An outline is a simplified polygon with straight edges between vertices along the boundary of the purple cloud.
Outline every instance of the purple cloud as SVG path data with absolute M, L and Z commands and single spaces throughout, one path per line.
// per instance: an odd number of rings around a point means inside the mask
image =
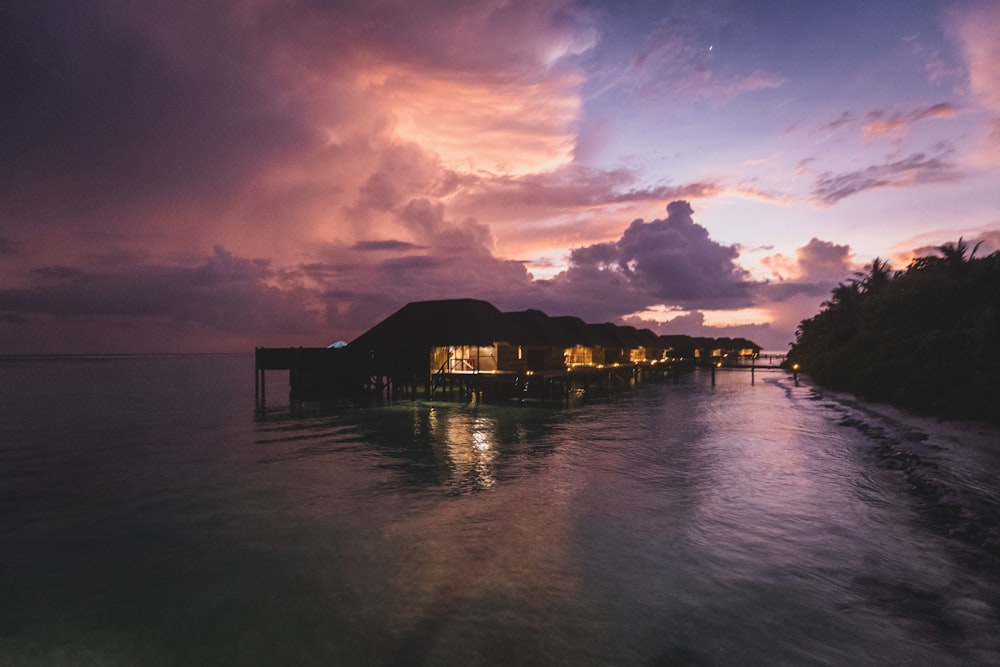
M 355 243 L 352 247 L 352 249 L 364 252 L 375 252 L 380 251 L 401 252 L 411 250 L 417 250 L 426 249 L 426 247 L 404 241 L 396 240 L 384 240 L 382 241 L 360 241 Z
M 720 184 L 708 182 L 695 182 L 677 185 L 663 185 L 652 187 L 635 187 L 637 175 L 634 171 L 623 168 L 605 170 L 573 165 L 555 171 L 517 176 L 499 176 L 481 175 L 465 183 L 468 191 L 460 195 L 464 205 L 470 208 L 525 206 L 568 208 L 588 207 L 595 205 L 708 197 L 717 195 L 724 190 Z
M 604 275 L 615 284 L 625 282 L 631 290 L 644 294 L 651 300 L 680 305 L 698 302 L 703 307 L 739 307 L 749 305 L 751 281 L 747 272 L 736 264 L 738 253 L 736 246 L 724 246 L 711 239 L 706 229 L 693 221 L 693 210 L 687 201 L 674 201 L 667 206 L 668 218 L 646 222 L 642 220 L 634 220 L 617 242 L 593 245 L 573 250 L 570 257 L 571 267 L 559 279 L 570 285 L 583 276 Z
M 15 11 L 4 11 L 0 23 L 0 42 L 6 44 L 0 74 L 6 85 L 0 100 L 0 133 L 7 161 L 20 167 L 0 182 L 0 194 L 11 211 L 44 225 L 48 220 L 100 223 L 105 226 L 118 219 L 127 227 L 128 214 L 152 205 L 186 201 L 210 202 L 225 193 L 233 194 L 256 166 L 304 145 L 312 132 L 268 90 L 259 73 L 246 64 L 256 61 L 228 24 L 228 18 L 220 5 L 191 7 L 191 12 L 163 15 L 149 5 L 18 3 Z M 183 45 L 170 35 L 174 28 L 184 35 Z
M 814 201 L 823 206 L 830 206 L 845 198 L 873 189 L 889 187 L 904 187 L 932 183 L 950 182 L 960 179 L 960 174 L 955 165 L 945 159 L 943 155 L 929 157 L 922 153 L 917 153 L 900 160 L 879 165 L 874 165 L 858 171 L 838 174 L 826 172 L 818 176 L 812 193 Z
M 762 263 L 773 271 L 776 279 L 758 287 L 758 294 L 761 299 L 774 303 L 787 301 L 798 296 L 819 297 L 826 296 L 835 284 L 850 277 L 857 268 L 853 263 L 853 255 L 850 246 L 824 241 L 814 237 L 804 246 L 797 249 L 795 258 L 791 258 L 778 254 L 763 258 Z
M 266 260 L 239 258 L 221 248 L 216 248 L 215 254 L 196 266 L 134 266 L 114 272 L 102 273 L 73 267 L 53 266 L 34 270 L 34 283 L 26 288 L 0 290 L 0 311 L 28 318 L 33 315 L 57 316 L 66 326 L 71 327 L 73 318 L 101 316 L 191 323 L 222 331 L 241 334 L 279 332 L 295 333 L 314 328 L 318 320 L 318 312 L 308 307 L 312 294 L 303 288 L 294 286 L 279 288 L 268 283 L 276 277 Z
M 928 118 L 954 118 L 959 112 L 959 108 L 950 103 L 938 103 L 931 105 L 917 107 L 905 114 L 897 113 L 890 114 L 880 110 L 869 112 L 866 117 L 866 122 L 862 130 L 865 135 L 870 136 L 887 134 L 899 130 L 904 130 L 915 123 Z
M 844 111 L 838 118 L 824 125 L 821 129 L 827 131 L 835 131 L 848 124 L 854 120 L 853 116 L 850 111 Z
M 753 304 L 756 283 L 751 282 L 748 273 L 736 264 L 738 252 L 735 246 L 726 246 L 711 240 L 707 230 L 693 221 L 691 206 L 685 201 L 675 201 L 667 206 L 668 218 L 649 222 L 634 220 L 617 241 L 579 247 L 571 251 L 569 268 L 552 279 L 535 281 L 533 290 L 525 294 L 528 305 L 556 314 L 575 315 L 594 322 L 617 320 L 632 313 L 660 304 L 684 306 L 695 304 L 704 308 L 744 307 Z

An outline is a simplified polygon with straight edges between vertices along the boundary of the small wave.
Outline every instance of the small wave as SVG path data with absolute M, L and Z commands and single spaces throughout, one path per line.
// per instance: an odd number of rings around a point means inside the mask
M 909 494 L 918 499 L 927 523 L 939 532 L 976 548 L 984 559 L 995 566 L 1000 559 L 1000 501 L 995 488 L 976 483 L 961 472 L 960 467 L 976 466 L 966 459 L 977 455 L 974 449 L 963 450 L 961 441 L 951 445 L 918 427 L 877 411 L 874 406 L 868 406 L 851 397 L 825 394 L 813 389 L 820 407 L 829 412 L 838 425 L 858 431 L 872 446 L 869 451 L 880 468 L 901 474 Z

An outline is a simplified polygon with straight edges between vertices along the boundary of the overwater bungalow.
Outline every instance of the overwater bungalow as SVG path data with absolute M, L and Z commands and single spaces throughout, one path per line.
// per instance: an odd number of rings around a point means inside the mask
M 293 390 L 366 390 L 385 396 L 433 397 L 439 390 L 449 395 L 488 391 L 495 396 L 525 396 L 530 389 L 544 397 L 554 391 L 567 392 L 575 381 L 585 386 L 634 382 L 655 372 L 666 372 L 665 361 L 679 356 L 690 357 L 706 348 L 686 337 L 683 351 L 676 337 L 658 336 L 650 330 L 607 323 L 591 325 L 574 316 L 551 317 L 537 309 L 504 313 L 488 302 L 474 299 L 452 299 L 409 303 L 345 346 L 334 349 L 257 349 L 258 385 L 263 383 L 262 371 L 288 367 Z
M 510 369 L 515 370 L 536 373 L 556 372 L 565 371 L 567 366 L 567 349 L 572 348 L 578 341 L 572 330 L 561 325 L 557 320 L 536 309 L 504 313 L 504 317 L 513 325 L 512 329 L 519 332 L 522 337 L 515 341 L 517 347 L 516 359 L 511 362 Z
M 408 304 L 351 342 L 347 347 L 356 358 L 361 359 L 370 383 L 392 387 L 397 390 L 423 385 L 430 393 L 433 374 L 440 377 L 464 374 L 496 373 L 509 368 L 517 353 L 510 341 L 524 337 L 521 331 L 513 331 L 514 323 L 488 302 L 471 299 L 414 302 Z

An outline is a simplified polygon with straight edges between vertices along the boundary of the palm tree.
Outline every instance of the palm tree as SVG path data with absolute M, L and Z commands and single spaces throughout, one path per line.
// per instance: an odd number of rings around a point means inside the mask
M 863 292 L 877 293 L 883 289 L 893 277 L 891 266 L 887 260 L 876 257 L 872 263 L 868 273 L 860 272 L 855 273 L 856 278 L 860 281 L 860 286 Z
M 942 261 L 954 275 L 960 275 L 965 272 L 967 265 L 973 258 L 983 241 L 977 243 L 967 257 L 968 246 L 960 236 L 956 244 L 947 243 L 936 248 L 943 254 Z

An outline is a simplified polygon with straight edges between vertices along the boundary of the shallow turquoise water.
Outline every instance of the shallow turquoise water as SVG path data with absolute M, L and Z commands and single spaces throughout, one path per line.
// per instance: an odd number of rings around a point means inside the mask
M 281 405 L 279 374 L 268 378 L 269 410 L 255 413 L 251 356 L 0 361 L 0 665 L 347 665 L 1000 664 L 1000 583 L 996 548 L 1000 494 L 996 458 L 875 417 L 776 374 L 720 373 L 715 387 L 702 374 L 557 408 L 414 403 L 364 407 L 345 403 Z

